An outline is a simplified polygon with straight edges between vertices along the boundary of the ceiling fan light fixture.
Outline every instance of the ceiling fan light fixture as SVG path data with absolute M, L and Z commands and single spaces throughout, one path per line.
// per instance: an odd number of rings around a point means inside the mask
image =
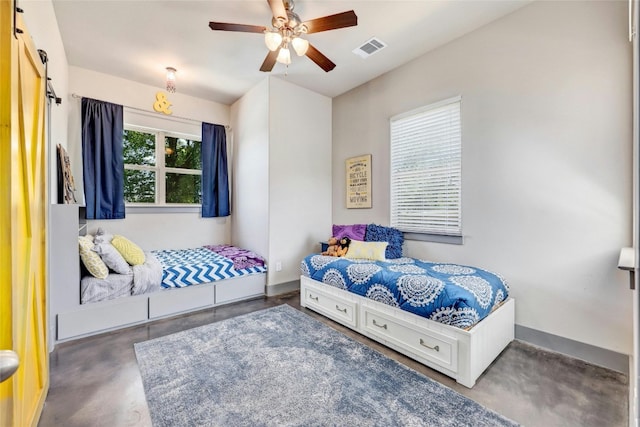
M 271 51 L 275 51 L 280 47 L 283 40 L 282 36 L 279 32 L 273 31 L 266 31 L 265 34 L 265 43 L 269 50 Z
M 309 42 L 306 40 L 299 37 L 295 37 L 291 42 L 292 45 L 295 51 L 298 56 L 302 56 L 305 55 L 309 47 Z
M 282 47 L 279 52 L 276 60 L 281 63 L 287 65 L 291 64 L 291 57 L 289 49 L 286 47 Z

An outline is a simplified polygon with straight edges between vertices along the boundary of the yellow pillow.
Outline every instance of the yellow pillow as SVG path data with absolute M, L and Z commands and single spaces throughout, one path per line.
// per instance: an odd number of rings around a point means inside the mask
M 78 238 L 80 258 L 90 274 L 99 279 L 105 279 L 109 274 L 108 268 L 97 253 L 92 250 L 94 245 L 91 238 L 84 236 L 79 236 Z
M 124 237 L 119 235 L 115 235 L 112 240 L 111 243 L 123 257 L 130 265 L 139 265 L 145 263 L 145 255 L 142 249 L 138 246 L 129 240 Z
M 344 257 L 354 259 L 366 259 L 384 261 L 386 260 L 385 253 L 388 242 L 366 242 L 354 240 L 351 240 L 347 253 Z

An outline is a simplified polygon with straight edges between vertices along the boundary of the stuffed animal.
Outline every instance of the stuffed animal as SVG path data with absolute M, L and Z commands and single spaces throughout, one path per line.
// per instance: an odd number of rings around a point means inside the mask
M 339 251 L 340 255 L 338 256 L 345 256 L 348 251 L 349 246 L 352 240 L 348 237 L 342 237 L 339 242 L 340 249 Z
M 339 239 L 335 237 L 331 237 L 328 241 L 328 245 L 327 250 L 323 251 L 321 255 L 340 257 L 344 256 L 347 253 L 349 244 L 350 244 L 350 240 L 347 236 Z
M 334 237 L 331 237 L 328 241 L 328 246 L 326 250 L 322 252 L 322 255 L 331 256 L 338 256 L 337 253 L 339 248 L 340 248 L 338 239 Z

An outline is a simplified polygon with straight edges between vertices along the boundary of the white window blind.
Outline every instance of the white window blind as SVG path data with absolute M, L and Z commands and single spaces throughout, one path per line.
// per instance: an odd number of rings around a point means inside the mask
M 391 198 L 391 226 L 405 232 L 461 236 L 461 124 L 460 113 L 461 97 L 455 97 L 390 118 L 390 157 L 391 175 L 390 180 Z

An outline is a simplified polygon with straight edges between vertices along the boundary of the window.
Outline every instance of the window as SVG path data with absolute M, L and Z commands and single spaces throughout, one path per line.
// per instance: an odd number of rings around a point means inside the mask
M 456 97 L 390 118 L 390 152 L 391 226 L 405 232 L 449 236 L 461 236 L 461 130 L 460 115 L 461 97 Z
M 126 203 L 137 205 L 188 205 L 201 204 L 202 197 L 201 182 L 201 145 L 200 141 L 188 138 L 183 135 L 127 126 L 124 132 L 123 152 L 125 173 L 124 194 Z

